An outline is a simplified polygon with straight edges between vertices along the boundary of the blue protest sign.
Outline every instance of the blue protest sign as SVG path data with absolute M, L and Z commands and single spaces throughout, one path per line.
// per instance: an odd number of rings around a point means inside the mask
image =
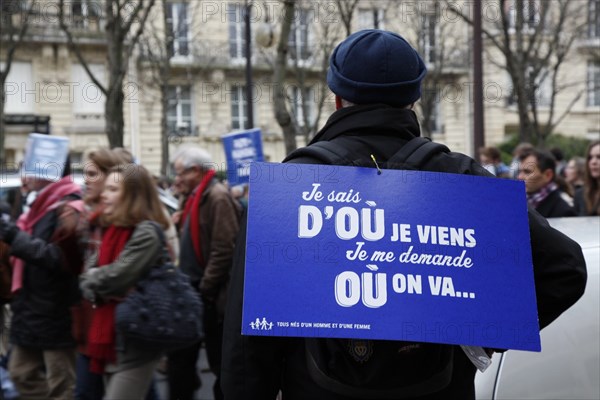
M 22 175 L 44 180 L 53 181 L 61 180 L 69 152 L 69 139 L 66 137 L 54 136 L 36 133 L 31 133 L 28 137 L 25 153 L 25 158 L 22 167 Z
M 240 131 L 227 134 L 222 137 L 227 163 L 228 177 L 228 181 L 231 186 L 248 183 L 249 169 L 250 163 L 254 161 L 263 161 L 264 159 L 262 146 L 261 133 L 260 129 L 251 129 L 253 130 Z
M 524 182 L 464 175 L 411 171 L 385 170 L 378 176 L 377 169 L 316 165 L 253 163 L 250 170 L 250 180 L 242 334 L 252 335 L 384 339 L 455 344 L 540 351 L 540 344 Z

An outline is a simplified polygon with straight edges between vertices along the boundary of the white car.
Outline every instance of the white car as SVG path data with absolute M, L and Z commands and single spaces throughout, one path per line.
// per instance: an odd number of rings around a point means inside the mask
M 10 190 L 18 190 L 21 186 L 21 178 L 19 172 L 13 172 L 11 173 L 4 173 L 0 174 L 0 200 L 7 202 L 9 201 L 8 194 Z M 158 187 L 158 194 L 161 201 L 168 211 L 172 215 L 178 209 L 179 205 L 178 200 L 170 193 Z M 79 171 L 75 171 L 72 176 L 75 183 L 81 186 L 82 190 L 85 190 L 85 184 L 83 174 Z
M 0 200 L 8 202 L 8 196 L 10 191 L 17 190 L 21 187 L 22 183 L 21 176 L 20 172 L 6 172 L 2 171 L 0 174 Z M 84 188 L 84 180 L 83 176 L 81 172 L 74 172 L 72 175 L 73 182 L 74 182 Z
M 476 382 L 476 399 L 481 400 L 522 400 L 526 399 L 547 400 L 567 400 L 600 399 L 600 303 L 599 292 L 600 274 L 600 217 L 581 217 L 573 218 L 549 219 L 550 224 L 580 244 L 583 250 L 587 265 L 588 277 L 585 293 L 580 300 L 541 332 L 542 353 L 511 351 L 494 355 L 492 365 L 483 373 L 477 373 Z

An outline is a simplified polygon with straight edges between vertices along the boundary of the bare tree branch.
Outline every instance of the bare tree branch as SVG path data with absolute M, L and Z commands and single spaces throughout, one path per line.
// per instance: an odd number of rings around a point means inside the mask
M 274 99 L 274 109 L 275 117 L 283 132 L 285 147 L 288 154 L 296 148 L 296 131 L 289 112 L 287 109 L 283 83 L 285 75 L 286 69 L 288 50 L 289 52 L 287 39 L 291 31 L 295 5 L 292 0 L 283 0 L 284 6 L 284 14 L 279 37 L 280 39 L 278 44 L 274 75 L 275 92 Z
M 106 97 L 105 108 L 105 130 L 111 147 L 122 147 L 123 143 L 124 119 L 123 110 L 125 99 L 123 84 L 128 68 L 131 55 L 144 27 L 155 0 L 146 1 L 140 0 L 134 5 L 131 1 L 109 0 L 104 0 L 106 24 L 103 26 L 106 37 L 108 73 L 108 85 L 104 85 L 94 76 L 87 63 L 75 38 L 64 20 L 64 0 L 59 0 L 59 14 L 60 26 L 67 38 L 68 46 L 74 53 L 88 75 Z M 128 42 L 127 38 L 135 21 L 139 24 L 136 31 Z M 134 6 L 133 12 L 128 19 L 124 7 Z M 137 18 L 141 12 L 142 17 L 138 22 Z
M 544 1 L 531 3 L 527 0 L 499 0 L 501 18 L 483 31 L 491 44 L 503 54 L 504 68 L 511 78 L 519 117 L 520 139 L 524 141 L 536 140 L 541 144 L 556 126 L 555 99 L 559 91 L 556 79 L 576 40 L 583 36 L 578 9 L 582 7 L 569 0 Z M 550 78 L 551 90 L 548 107 L 541 109 L 538 104 L 541 85 Z M 468 23 L 472 24 L 471 19 L 466 15 L 452 8 L 450 9 Z M 501 63 L 490 57 L 491 63 L 501 67 Z M 507 12 L 509 6 L 514 9 L 510 17 Z M 532 4 L 538 6 L 532 9 Z M 564 115 L 557 119 L 562 120 Z M 580 98 L 580 94 L 574 97 Z
M 339 14 L 346 30 L 346 36 L 350 35 L 352 31 L 352 21 L 355 10 L 358 4 L 359 0 L 335 0 L 339 11 Z
M 22 42 L 25 35 L 28 29 L 29 23 L 29 19 L 33 11 L 36 2 L 35 0 L 31 0 L 23 19 L 20 23 L 21 25 L 15 41 L 13 37 L 12 26 L 12 14 L 9 14 L 8 18 L 11 18 L 11 22 L 8 31 L 8 37 L 9 41 L 4 71 L 0 71 L 0 76 L 1 74 L 4 80 L 7 75 L 10 71 L 11 66 L 15 51 Z M 2 83 L 4 83 L 3 79 Z
M 26 12 L 20 21 L 20 25 L 16 40 L 14 38 L 13 14 L 12 10 L 3 9 L 2 11 L 7 12 L 4 16 L 7 20 L 7 26 L 1 27 L 4 28 L 0 32 L 0 38 L 6 34 L 8 43 L 8 48 L 5 61 L 4 70 L 0 69 L 0 160 L 4 163 L 6 159 L 5 150 L 5 135 L 6 133 L 4 128 L 5 102 L 6 93 L 5 92 L 5 83 L 12 66 L 14 55 L 17 49 L 22 43 L 27 32 L 30 21 L 29 19 L 33 12 L 36 2 L 35 0 L 31 0 Z
M 83 56 L 78 45 L 77 46 L 73 36 L 70 30 L 65 21 L 64 16 L 64 0 L 59 0 L 59 23 L 61 28 L 67 37 L 67 43 L 69 47 L 75 54 L 79 62 L 82 66 L 92 81 L 99 89 L 102 93 L 106 96 L 108 92 L 107 88 L 100 82 L 94 74 L 89 67 L 88 63 Z

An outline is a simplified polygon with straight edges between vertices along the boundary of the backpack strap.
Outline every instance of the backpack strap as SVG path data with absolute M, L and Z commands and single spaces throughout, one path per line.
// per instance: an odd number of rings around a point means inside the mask
M 305 147 L 297 149 L 288 155 L 283 161 L 284 163 L 296 158 L 307 157 L 314 158 L 328 165 L 356 165 L 354 154 L 345 147 L 331 141 L 321 141 Z
M 422 137 L 415 137 L 410 140 L 396 153 L 386 162 L 383 164 L 383 168 L 394 169 L 408 169 L 421 170 L 430 160 L 435 155 L 441 153 L 449 153 L 450 151 L 448 147 L 442 144 L 433 142 L 430 139 Z M 307 157 L 314 158 L 325 164 L 334 165 L 365 166 L 360 162 L 355 153 L 346 147 L 332 141 L 323 141 L 295 150 L 286 157 L 283 162 L 287 162 L 296 158 Z
M 163 253 L 160 257 L 160 262 L 165 262 L 170 263 L 172 260 L 169 250 L 168 244 L 163 230 L 161 226 L 155 221 L 149 221 L 155 230 L 158 236 L 162 246 L 162 253 Z
M 415 137 L 409 141 L 385 163 L 386 168 L 396 169 L 399 165 L 410 168 L 410 169 L 421 170 L 434 155 L 442 152 L 449 153 L 450 151 L 448 147 L 442 144 L 433 142 L 430 139 L 422 137 Z

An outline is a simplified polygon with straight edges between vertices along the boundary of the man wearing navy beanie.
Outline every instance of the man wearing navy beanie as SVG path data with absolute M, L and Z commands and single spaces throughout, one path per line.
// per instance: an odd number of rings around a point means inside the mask
M 222 387 L 226 400 L 274 400 L 281 391 L 285 400 L 411 399 L 416 400 L 452 399 L 475 400 L 474 379 L 476 368 L 459 346 L 383 341 L 355 341 L 340 339 L 319 339 L 241 336 L 245 256 L 245 218 L 240 230 L 231 276 L 223 346 Z M 395 33 L 379 30 L 364 30 L 350 35 L 332 52 L 327 78 L 328 86 L 336 96 L 337 109 L 307 147 L 295 151 L 283 162 L 392 168 L 399 166 L 429 171 L 491 176 L 489 172 L 465 155 L 451 152 L 443 145 L 435 144 L 421 138 L 418 120 L 411 107 L 421 97 L 421 84 L 427 72 L 423 60 L 404 38 Z M 540 329 L 545 327 L 576 301 L 584 292 L 586 274 L 581 248 L 577 244 L 549 226 L 539 214 L 530 208 L 529 217 Z M 420 155 L 413 159 L 399 156 Z
M 354 104 L 369 104 L 380 103 L 399 108 L 405 107 L 414 103 L 421 97 L 421 83 L 427 72 L 424 62 L 419 55 L 403 37 L 391 32 L 376 30 L 364 30 L 351 35 L 335 49 L 331 57 L 327 78 L 328 86 L 337 96 Z

